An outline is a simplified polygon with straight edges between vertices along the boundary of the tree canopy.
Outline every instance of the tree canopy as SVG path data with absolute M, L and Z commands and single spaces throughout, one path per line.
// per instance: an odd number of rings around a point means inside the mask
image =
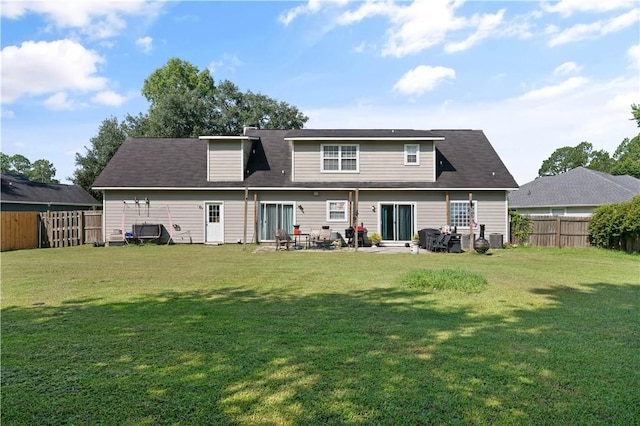
M 632 104 L 631 106 L 632 114 L 633 118 L 631 119 L 636 121 L 638 127 L 640 127 L 640 105 L 636 104 Z
M 580 166 L 616 175 L 629 175 L 640 179 L 640 133 L 631 139 L 625 138 L 620 144 L 612 156 L 606 150 L 595 150 L 591 143 L 584 141 L 573 147 L 567 146 L 556 149 L 542 164 L 538 172 L 538 177 L 556 175 Z M 640 128 L 640 105 L 632 104 L 631 108 L 634 119 Z
M 126 138 L 128 133 L 128 129 L 125 122 L 121 122 L 115 117 L 111 117 L 104 120 L 101 124 L 97 135 L 90 140 L 91 147 L 85 147 L 86 151 L 86 156 L 76 152 L 75 162 L 79 167 L 74 171 L 74 175 L 72 181 L 91 193 L 97 199 L 102 200 L 101 194 L 91 190 L 91 186 L 101 172 Z
M 590 162 L 591 154 L 593 150 L 593 144 L 586 142 L 582 142 L 574 147 L 567 146 L 556 149 L 549 158 L 544 161 L 538 172 L 539 177 L 550 176 L 559 174 L 580 166 L 587 167 Z
M 86 148 L 86 155 L 76 154 L 76 168 L 72 181 L 88 190 L 92 184 L 122 143 L 128 137 L 163 137 L 172 138 L 195 137 L 203 135 L 241 135 L 245 126 L 251 126 L 263 129 L 301 129 L 309 118 L 292 105 L 252 91 L 243 92 L 232 82 L 224 80 L 217 85 L 207 69 L 201 71 L 189 62 L 172 57 L 164 66 L 156 70 L 143 82 L 142 94 L 150 103 L 148 111 L 137 115 L 128 115 L 120 122 L 114 116 L 102 122 L 95 137 L 90 140 L 91 146 Z M 92 193 L 100 200 L 101 194 Z
M 32 163 L 28 158 L 20 154 L 16 154 L 11 156 L 0 152 L 0 169 L 2 173 L 22 175 L 32 181 L 46 183 L 59 183 L 59 180 L 55 179 L 56 170 L 52 163 L 45 159 L 38 159 Z
M 197 137 L 203 135 L 237 135 L 242 133 L 245 125 L 267 129 L 301 129 L 308 119 L 296 107 L 250 91 L 243 92 L 232 82 L 224 80 L 217 85 L 207 69 L 201 71 L 190 63 L 177 58 L 172 58 L 162 67 L 154 71 L 144 82 L 142 93 L 150 103 L 148 113 L 137 116 L 136 136 L 145 137 Z

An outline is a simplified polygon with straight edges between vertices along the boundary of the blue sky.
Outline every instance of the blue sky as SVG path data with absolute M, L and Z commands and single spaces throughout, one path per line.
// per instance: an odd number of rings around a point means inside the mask
M 43 158 L 52 162 L 62 183 L 73 174 L 75 153 L 83 153 L 105 118 L 147 111 L 147 105 L 140 93 L 144 79 L 174 56 L 190 62 L 200 69 L 209 68 L 215 80 L 231 80 L 244 91 L 250 90 L 293 104 L 310 117 L 307 128 L 402 128 L 425 129 L 462 128 L 482 129 L 520 185 L 534 179 L 542 162 L 557 148 L 587 141 L 612 154 L 623 139 L 639 133 L 630 113 L 630 104 L 640 102 L 640 6 L 636 0 L 486 1 L 264 1 L 123 2 L 119 1 L 1 1 L 2 153 L 24 155 L 32 161 Z

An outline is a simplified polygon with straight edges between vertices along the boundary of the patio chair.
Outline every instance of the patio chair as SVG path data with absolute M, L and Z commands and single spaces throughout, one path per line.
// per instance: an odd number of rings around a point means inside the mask
M 280 249 L 282 249 L 289 250 L 292 240 L 290 236 L 282 229 L 278 229 L 276 232 L 275 237 L 276 245 L 275 247 L 276 251 Z
M 324 227 L 320 230 L 311 230 L 310 236 L 311 240 L 315 247 L 322 248 L 329 248 L 332 242 L 331 237 L 331 229 L 328 227 Z
M 434 244 L 432 252 L 433 251 L 448 251 L 448 244 L 451 237 L 451 235 L 449 234 L 441 233 L 437 238 Z

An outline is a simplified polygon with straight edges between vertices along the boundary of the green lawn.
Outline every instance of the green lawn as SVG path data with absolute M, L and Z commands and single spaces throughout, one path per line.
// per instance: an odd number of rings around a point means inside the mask
M 454 424 L 465 425 L 528 424 L 623 425 L 640 424 L 640 256 L 592 249 L 515 249 L 490 251 L 491 255 L 461 254 L 385 254 L 308 251 L 250 253 L 238 245 L 196 246 L 141 246 L 28 250 L 2 253 L 2 363 L 1 425 L 200 424 L 234 425 L 417 424 Z M 417 276 L 432 276 L 415 270 L 447 270 L 437 276 L 456 277 L 455 270 L 480 279 L 479 293 L 405 285 Z

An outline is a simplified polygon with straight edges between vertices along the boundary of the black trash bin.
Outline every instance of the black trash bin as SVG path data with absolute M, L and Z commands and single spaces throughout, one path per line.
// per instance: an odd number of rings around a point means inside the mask
M 492 249 L 502 249 L 503 247 L 503 235 L 499 233 L 493 233 L 489 235 L 489 241 L 491 250 Z
M 419 231 L 420 243 L 421 247 L 427 250 L 434 251 L 435 249 L 435 244 L 437 240 L 440 235 L 440 230 L 432 228 L 426 228 Z
M 461 235 L 456 233 L 455 234 L 451 234 L 451 237 L 448 244 L 448 252 L 451 253 L 460 253 L 462 252 L 461 243 Z

